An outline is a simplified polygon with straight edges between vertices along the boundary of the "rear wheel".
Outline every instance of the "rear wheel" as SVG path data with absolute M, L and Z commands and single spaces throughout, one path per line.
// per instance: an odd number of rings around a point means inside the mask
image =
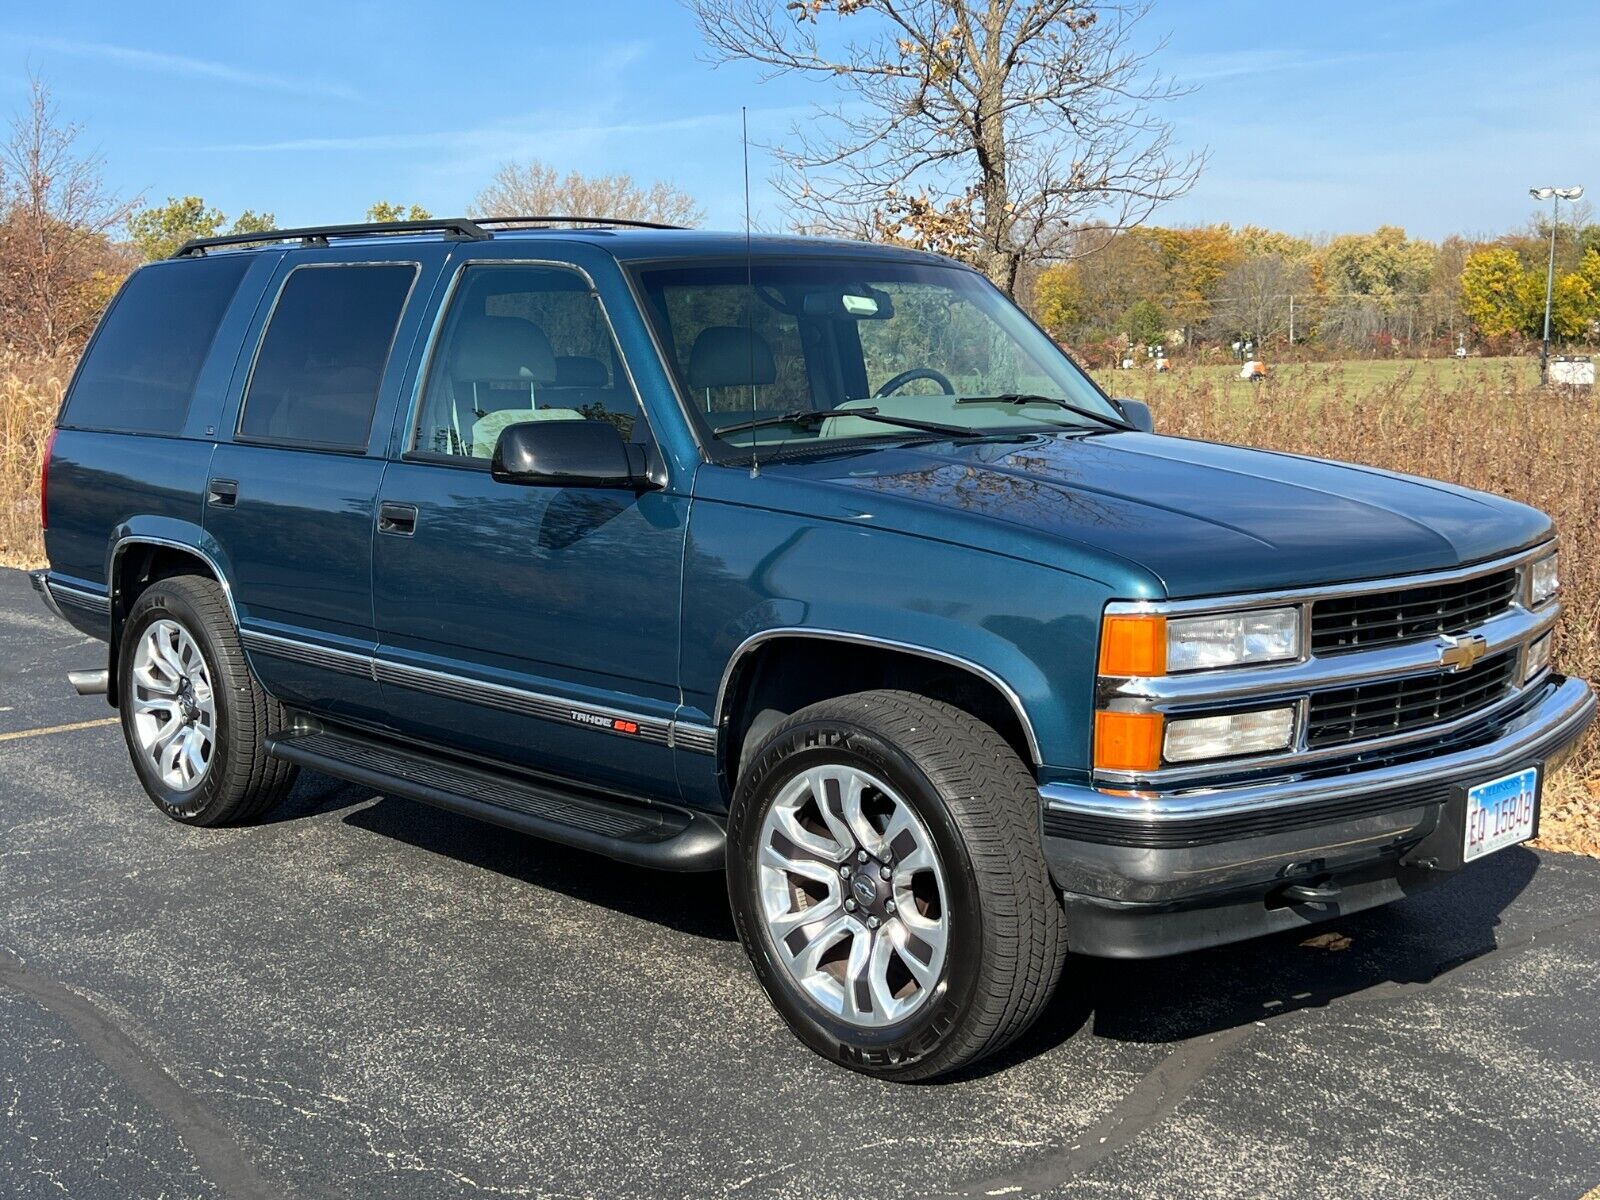
M 946 1074 L 999 1049 L 1029 1026 L 1052 994 L 1066 953 L 1062 913 L 1043 860 L 1036 787 L 1016 753 L 995 731 L 959 709 L 912 694 L 880 690 L 823 702 L 799 712 L 776 727 L 747 763 L 730 812 L 729 890 L 741 938 L 768 994 L 799 1037 L 821 1053 L 870 1074 L 909 1080 Z
M 295 776 L 294 766 L 268 757 L 264 742 L 270 729 L 283 727 L 283 711 L 260 687 L 249 670 L 222 590 L 214 581 L 198 576 L 178 576 L 156 582 L 137 598 L 121 635 L 118 673 L 119 711 L 131 758 L 144 788 L 159 808 L 173 819 L 196 825 L 239 824 L 259 817 L 282 798 Z

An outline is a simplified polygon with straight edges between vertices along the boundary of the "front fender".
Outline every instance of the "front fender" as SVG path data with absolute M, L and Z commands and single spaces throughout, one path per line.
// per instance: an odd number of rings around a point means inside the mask
M 717 722 L 729 674 L 741 656 L 771 637 L 786 634 L 882 644 L 965 666 L 995 683 L 1011 700 L 1032 740 L 1037 766 L 1076 772 L 1086 766 L 1092 717 L 1095 658 L 1100 614 L 1112 591 L 1104 584 L 1057 569 L 962 545 L 887 530 L 699 500 L 691 517 L 685 565 L 682 671 L 685 705 Z

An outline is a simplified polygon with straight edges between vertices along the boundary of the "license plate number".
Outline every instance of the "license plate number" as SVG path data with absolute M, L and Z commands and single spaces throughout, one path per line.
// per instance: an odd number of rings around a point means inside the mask
M 1471 787 L 1467 792 L 1463 858 L 1467 863 L 1533 837 L 1536 815 L 1538 786 L 1538 768 L 1530 767 L 1517 773 Z

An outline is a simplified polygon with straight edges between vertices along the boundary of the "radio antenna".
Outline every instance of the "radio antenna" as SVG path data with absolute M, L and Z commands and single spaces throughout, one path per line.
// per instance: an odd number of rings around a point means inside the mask
M 750 417 L 753 422 L 756 418 L 756 390 L 754 366 L 754 330 L 753 326 L 754 304 L 752 232 L 749 173 L 748 109 L 741 105 L 741 138 L 742 142 L 746 272 L 747 293 L 745 303 L 748 365 L 747 370 L 750 392 Z M 752 443 L 751 478 L 759 477 L 759 431 L 752 430 Z

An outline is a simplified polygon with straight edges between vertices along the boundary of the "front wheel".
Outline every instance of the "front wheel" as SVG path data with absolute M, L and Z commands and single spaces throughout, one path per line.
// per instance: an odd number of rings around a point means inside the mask
M 948 1073 L 999 1049 L 1026 1029 L 1044 1008 L 1060 975 L 1066 949 L 1062 911 L 1044 864 L 1035 782 L 1015 752 L 993 729 L 957 708 L 906 692 L 876 691 L 821 702 L 789 717 L 767 737 L 742 774 L 730 813 L 729 891 L 739 933 L 764 987 L 795 1033 L 816 1051 L 865 1073 L 911 1081 Z

